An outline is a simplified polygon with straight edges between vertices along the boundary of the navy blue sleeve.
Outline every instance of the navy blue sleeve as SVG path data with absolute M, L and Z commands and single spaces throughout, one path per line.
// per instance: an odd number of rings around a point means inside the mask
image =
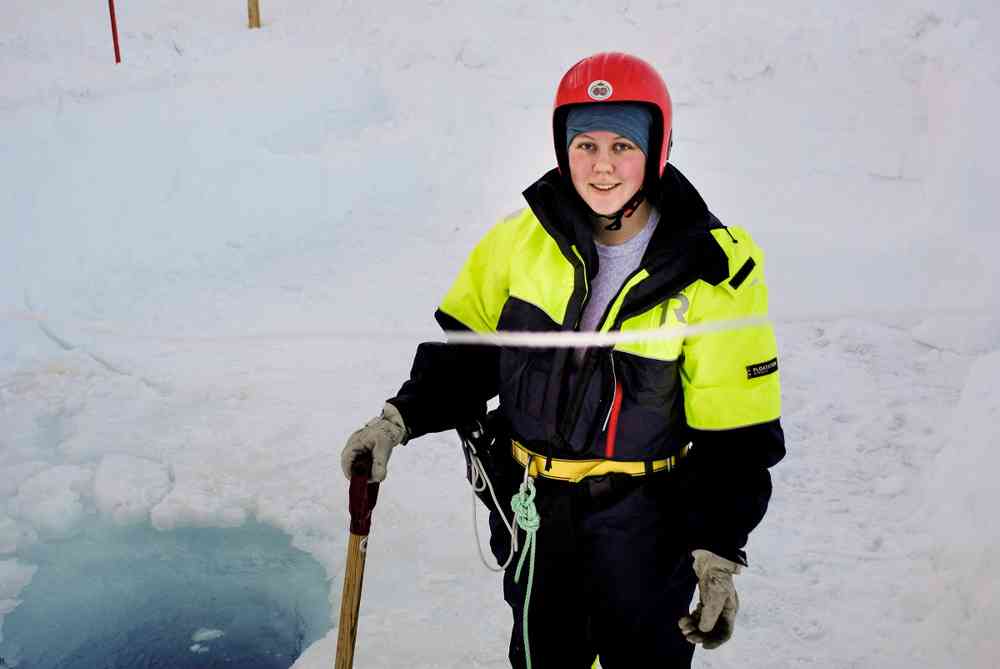
M 470 422 L 486 414 L 486 402 L 499 393 L 499 347 L 484 345 L 454 345 L 437 342 L 429 342 L 418 345 L 409 377 L 394 397 L 387 400 L 399 410 L 408 431 L 407 440 L 429 433 L 445 431 Z M 445 331 L 467 331 L 468 329 L 458 321 L 439 310 L 434 316 Z
M 772 483 L 769 469 L 785 456 L 784 434 L 778 419 L 764 424 L 716 432 L 692 430 L 693 450 L 678 471 L 684 508 L 680 511 L 684 518 L 691 549 L 704 548 L 730 560 L 746 564 L 745 546 L 750 532 L 761 522 L 767 510 L 772 492 Z

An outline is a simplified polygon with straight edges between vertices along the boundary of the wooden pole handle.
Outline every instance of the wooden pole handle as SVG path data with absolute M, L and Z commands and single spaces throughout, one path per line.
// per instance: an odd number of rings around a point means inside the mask
M 260 17 L 259 0 L 248 0 L 248 6 L 249 28 L 261 28 Z
M 365 544 L 368 537 L 351 533 L 349 539 L 340 614 L 335 669 L 352 669 L 365 564 Z
M 367 541 L 371 526 L 372 514 L 378 497 L 379 483 L 369 483 L 371 471 L 371 454 L 364 454 L 353 463 L 349 494 L 350 530 L 338 630 L 338 638 L 335 669 L 352 669 L 365 564 Z

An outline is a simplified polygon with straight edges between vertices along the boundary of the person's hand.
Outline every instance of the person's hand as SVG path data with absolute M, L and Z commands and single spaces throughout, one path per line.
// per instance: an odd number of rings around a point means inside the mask
M 740 565 L 706 550 L 699 549 L 692 552 L 694 559 L 694 570 L 698 579 L 699 602 L 695 610 L 690 615 L 682 617 L 678 624 L 686 639 L 693 644 L 701 644 L 707 649 L 715 649 L 731 638 L 739 603 L 732 576 L 740 572 Z
M 350 436 L 342 452 L 341 464 L 345 477 L 351 479 L 355 462 L 358 457 L 365 454 L 371 454 L 371 469 L 370 482 L 379 482 L 385 479 L 387 471 L 387 464 L 393 448 L 402 443 L 406 435 L 406 428 L 399 412 L 392 404 L 386 403 L 380 416 L 373 419 Z

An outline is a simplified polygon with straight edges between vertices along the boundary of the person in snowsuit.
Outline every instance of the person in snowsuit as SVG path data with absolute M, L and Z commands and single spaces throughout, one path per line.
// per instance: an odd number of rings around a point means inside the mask
M 347 477 L 358 455 L 373 456 L 372 480 L 382 480 L 392 448 L 424 434 L 488 423 L 493 447 L 491 472 L 502 502 L 491 510 L 491 545 L 498 560 L 505 561 L 512 543 L 500 517 L 525 476 L 533 479 L 540 522 L 528 621 L 530 661 L 533 668 L 589 668 L 598 655 L 603 668 L 689 667 L 696 643 L 712 649 L 731 637 L 738 604 L 733 578 L 747 562 L 743 547 L 766 511 L 772 489 L 769 469 L 784 456 L 776 340 L 768 320 L 762 251 L 742 228 L 724 226 L 709 210 L 696 189 L 668 160 L 672 139 L 672 106 L 666 85 L 649 63 L 624 53 L 601 53 L 574 64 L 559 84 L 552 117 L 557 166 L 523 191 L 528 207 L 496 224 L 476 246 L 434 316 L 444 330 L 462 332 L 568 332 L 635 333 L 673 326 L 687 328 L 682 336 L 636 337 L 605 346 L 545 348 L 427 343 L 418 346 L 410 377 L 377 417 L 350 437 L 341 457 Z M 523 625 L 526 579 L 514 580 L 515 559 L 505 571 L 504 594 L 514 618 L 509 657 L 513 667 L 527 666 Z M 485 419 L 486 403 L 497 396 L 499 406 Z M 700 602 L 689 610 L 697 584 Z

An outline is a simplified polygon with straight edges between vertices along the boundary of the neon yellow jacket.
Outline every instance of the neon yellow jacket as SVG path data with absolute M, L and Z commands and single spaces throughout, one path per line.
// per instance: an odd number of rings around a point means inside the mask
M 570 349 L 447 347 L 425 344 L 419 349 L 410 379 L 392 401 L 400 410 L 413 436 L 454 427 L 479 412 L 485 401 L 499 394 L 500 410 L 514 438 L 532 450 L 559 458 L 653 461 L 676 455 L 691 441 L 704 462 L 724 454 L 726 462 L 760 471 L 775 463 L 784 454 L 777 347 L 769 320 L 763 253 L 744 229 L 724 227 L 708 210 L 698 193 L 679 172 L 669 164 L 662 183 L 661 220 L 638 270 L 629 277 L 601 320 L 600 331 L 640 332 L 665 326 L 693 326 L 684 336 L 648 339 L 588 350 L 579 365 Z M 445 330 L 554 332 L 576 330 L 598 262 L 588 218 L 555 170 L 524 191 L 529 207 L 496 224 L 473 250 L 435 315 Z M 743 522 L 738 543 L 760 517 Z M 763 494 L 763 508 L 771 491 L 769 476 Z

